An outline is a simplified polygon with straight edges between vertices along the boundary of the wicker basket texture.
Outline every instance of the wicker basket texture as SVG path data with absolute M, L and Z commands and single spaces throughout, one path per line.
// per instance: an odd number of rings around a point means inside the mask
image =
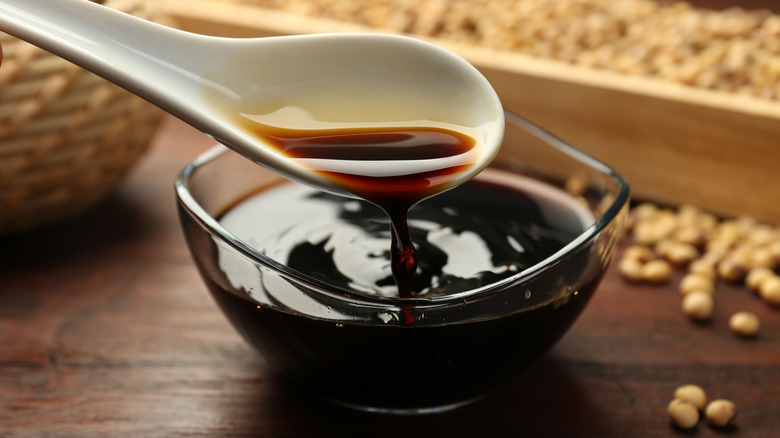
M 82 213 L 108 195 L 123 179 L 147 148 L 163 114 L 157 107 L 109 82 L 54 55 L 8 35 L 0 33 L 4 56 L 0 70 L 0 234 L 20 232 Z M 154 19 L 153 11 L 146 0 L 106 0 L 105 5 L 143 18 Z

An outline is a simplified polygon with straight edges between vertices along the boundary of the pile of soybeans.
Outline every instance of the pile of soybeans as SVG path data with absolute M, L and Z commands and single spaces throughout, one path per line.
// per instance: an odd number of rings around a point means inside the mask
M 700 321 L 708 320 L 713 314 L 715 291 L 719 280 L 734 283 L 744 282 L 745 286 L 759 295 L 764 302 L 771 306 L 780 306 L 780 276 L 776 271 L 780 266 L 780 229 L 772 225 L 759 223 L 748 217 L 724 220 L 690 205 L 681 206 L 676 210 L 661 208 L 653 204 L 646 203 L 634 207 L 631 212 L 628 228 L 633 245 L 624 250 L 618 264 L 618 268 L 623 277 L 632 282 L 664 283 L 670 278 L 673 265 L 687 270 L 679 285 L 679 290 L 682 295 L 682 309 L 690 318 Z M 736 333 L 743 336 L 753 336 L 758 332 L 759 322 L 753 313 L 738 312 L 730 317 L 730 327 Z
M 737 7 L 719 11 L 697 8 L 685 2 L 661 2 L 653 0 L 310 0 L 224 0 L 286 11 L 300 15 L 332 19 L 402 33 L 488 47 L 581 66 L 638 76 L 649 77 L 700 88 L 745 94 L 773 100 L 780 98 L 780 16 L 765 10 L 744 10 Z

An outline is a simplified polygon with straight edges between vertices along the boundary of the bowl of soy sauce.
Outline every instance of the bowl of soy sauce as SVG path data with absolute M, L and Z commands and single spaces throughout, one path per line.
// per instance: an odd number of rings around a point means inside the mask
M 405 294 L 399 294 L 398 278 L 394 273 L 394 233 L 385 211 L 364 200 L 337 196 L 291 182 L 218 145 L 185 168 L 175 183 L 182 226 L 195 263 L 213 298 L 240 335 L 258 350 L 279 377 L 306 392 L 352 409 L 395 414 L 416 414 L 446 411 L 481 398 L 546 353 L 565 333 L 587 305 L 614 254 L 627 217 L 628 184 L 611 169 L 514 114 L 506 113 L 506 129 L 501 150 L 491 164 L 471 181 L 415 204 L 406 215 L 416 264 Z

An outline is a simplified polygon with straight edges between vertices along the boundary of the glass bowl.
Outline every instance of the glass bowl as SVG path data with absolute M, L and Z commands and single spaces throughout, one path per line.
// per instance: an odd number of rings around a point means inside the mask
M 577 318 L 593 294 L 618 245 L 627 214 L 628 185 L 617 173 L 521 118 L 507 112 L 505 140 L 498 156 L 473 182 L 423 202 L 409 213 L 410 227 L 418 231 L 414 245 L 434 247 L 431 251 L 418 250 L 420 264 L 446 253 L 437 266 L 445 271 L 458 263 L 468 272 L 456 281 L 421 275 L 430 284 L 426 293 L 410 298 L 395 298 L 382 275 L 390 242 L 385 219 L 364 202 L 325 195 L 288 181 L 219 145 L 209 150 L 184 169 L 175 182 L 182 228 L 199 272 L 222 311 L 246 341 L 257 349 L 279 376 L 306 391 L 339 404 L 363 410 L 405 414 L 434 412 L 455 408 L 483 396 L 550 349 Z M 360 213 L 368 215 L 349 228 L 346 239 L 334 237 L 343 229 L 334 222 Z M 518 257 L 518 262 L 495 256 L 499 245 Z M 300 239 L 300 228 L 311 239 L 291 250 L 289 240 Z M 251 209 L 232 214 L 252 199 L 262 200 Z M 371 283 L 354 271 L 367 271 Z M 499 236 L 490 242 L 485 235 Z M 330 272 L 338 264 L 338 275 Z

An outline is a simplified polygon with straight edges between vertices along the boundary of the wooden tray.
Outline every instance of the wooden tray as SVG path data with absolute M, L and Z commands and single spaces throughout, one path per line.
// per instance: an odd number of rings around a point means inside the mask
M 763 221 L 780 222 L 780 102 L 699 89 L 653 80 L 582 68 L 555 61 L 547 61 L 518 54 L 428 39 L 461 55 L 481 70 L 494 86 L 506 108 L 533 121 L 549 131 L 608 164 L 629 179 L 634 199 L 670 204 L 692 203 L 725 216 L 749 215 Z M 236 37 L 250 37 L 325 32 L 378 31 L 363 26 L 212 0 L 159 0 L 157 4 L 182 29 L 205 34 Z

